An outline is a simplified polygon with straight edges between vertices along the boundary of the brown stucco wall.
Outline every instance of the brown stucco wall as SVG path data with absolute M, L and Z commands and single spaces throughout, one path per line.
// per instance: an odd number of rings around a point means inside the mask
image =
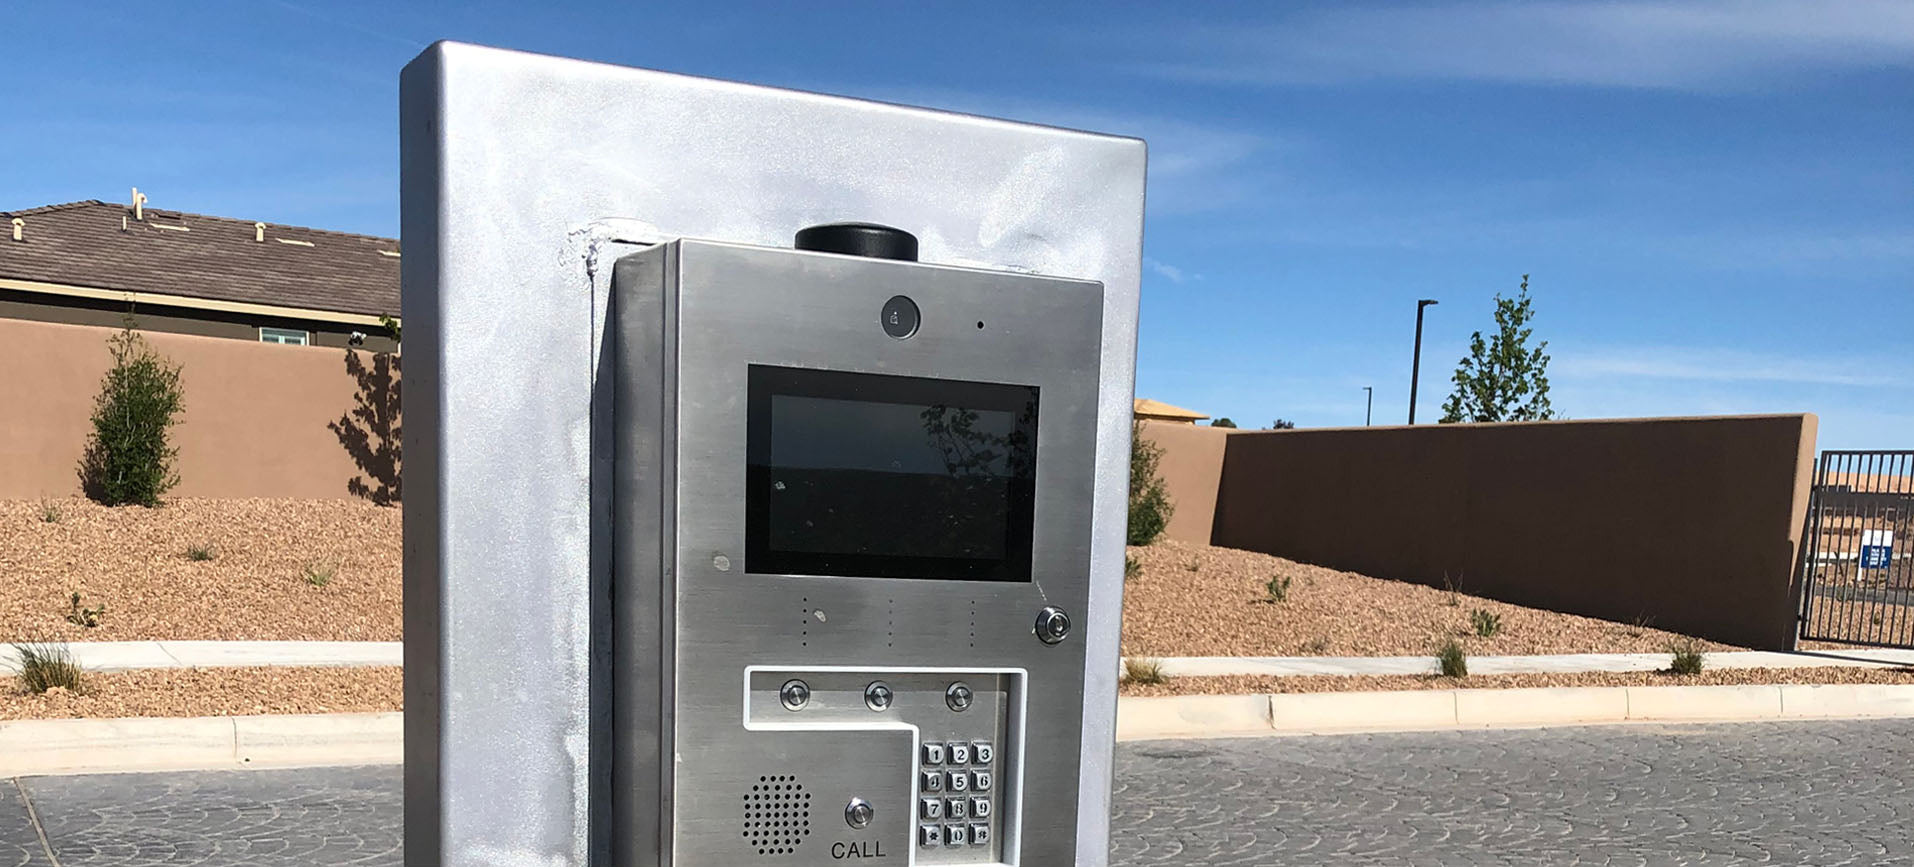
M 1447 580 L 1466 592 L 1532 606 L 1623 621 L 1649 619 L 1654 626 L 1769 650 L 1792 646 L 1795 625 L 1794 568 L 1813 459 L 1817 419 L 1812 415 L 1788 415 L 1238 432 L 1228 436 L 1212 534 L 1214 543 L 1382 577 L 1442 586 Z
M 362 390 L 379 401 L 396 381 L 396 363 L 380 372 L 379 358 L 368 352 L 354 352 L 364 377 L 356 377 L 348 370 L 348 353 L 336 348 L 282 346 L 213 337 L 145 332 L 149 344 L 181 366 L 185 408 L 172 439 L 179 449 L 179 483 L 170 496 L 348 498 L 351 480 L 358 477 L 375 489 L 393 473 L 376 458 L 355 459 L 329 425 L 349 413 Z M 28 498 L 79 494 L 76 468 L 85 447 L 93 401 L 111 359 L 105 342 L 114 329 L 0 319 L 0 470 L 0 498 Z
M 149 333 L 192 334 L 258 342 L 261 327 L 287 328 L 308 331 L 313 346 L 348 347 L 351 334 L 356 331 L 367 335 L 361 349 L 376 352 L 391 352 L 398 346 L 381 327 L 296 318 L 147 304 L 131 308 L 123 302 L 52 295 L 0 288 L 0 318 L 120 328 L 129 312 L 135 315 L 139 329 Z
M 1194 544 L 1206 544 L 1210 542 L 1228 429 L 1157 420 L 1138 420 L 1137 435 L 1164 448 L 1158 469 L 1174 508 L 1165 537 Z

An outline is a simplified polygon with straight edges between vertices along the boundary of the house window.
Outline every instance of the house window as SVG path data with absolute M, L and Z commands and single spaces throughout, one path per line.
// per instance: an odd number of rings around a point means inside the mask
M 261 342 L 303 346 L 309 344 L 309 332 L 293 329 L 263 327 L 259 329 Z

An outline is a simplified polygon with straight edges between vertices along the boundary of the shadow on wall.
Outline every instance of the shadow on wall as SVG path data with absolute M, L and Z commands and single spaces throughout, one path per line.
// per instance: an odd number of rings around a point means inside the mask
M 393 505 L 401 502 L 401 389 L 397 359 L 391 353 L 370 353 L 373 362 L 368 367 L 361 352 L 349 348 L 345 354 L 346 370 L 356 383 L 355 407 L 328 425 L 362 474 L 354 477 L 347 484 L 348 492 L 379 505 Z

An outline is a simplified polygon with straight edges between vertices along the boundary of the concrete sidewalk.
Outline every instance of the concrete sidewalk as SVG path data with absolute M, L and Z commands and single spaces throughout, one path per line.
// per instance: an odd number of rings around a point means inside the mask
M 258 666 L 312 667 L 401 666 L 403 642 L 308 641 L 129 641 L 121 642 L 61 642 L 81 667 L 89 671 L 109 672 L 139 669 Z M 19 660 L 12 645 L 0 645 L 0 671 L 13 670 Z
M 1267 676 L 1343 675 L 1419 675 L 1436 673 L 1439 667 L 1434 656 L 1397 656 L 1389 657 L 1174 657 L 1158 658 L 1165 676 L 1179 677 L 1262 675 Z M 1670 653 L 1631 653 L 1623 654 L 1575 654 L 1516 656 L 1469 656 L 1468 667 L 1471 675 L 1496 674 L 1656 671 L 1669 668 Z M 1705 664 L 1708 669 L 1914 666 L 1914 650 L 1890 649 L 1857 649 L 1790 653 L 1755 651 L 1705 653 Z

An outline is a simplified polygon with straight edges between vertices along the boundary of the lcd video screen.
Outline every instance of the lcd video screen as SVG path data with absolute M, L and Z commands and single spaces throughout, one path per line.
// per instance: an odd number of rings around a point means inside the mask
M 753 573 L 1001 581 L 1030 581 L 1038 398 L 1037 387 L 753 365 L 749 371 L 747 489 L 747 570 Z

